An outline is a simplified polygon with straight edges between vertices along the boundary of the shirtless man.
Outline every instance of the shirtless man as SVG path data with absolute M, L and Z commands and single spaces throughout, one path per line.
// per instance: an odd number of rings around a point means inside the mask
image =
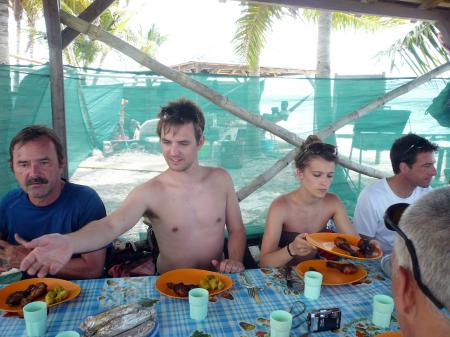
M 246 238 L 239 206 L 231 178 L 223 169 L 200 166 L 198 162 L 198 152 L 204 142 L 203 132 L 205 123 L 203 113 L 194 103 L 185 99 L 181 99 L 161 108 L 157 129 L 163 155 L 169 167 L 165 172 L 132 190 L 120 207 L 103 219 L 90 223 L 81 230 L 67 235 L 52 234 L 43 236 L 29 242 L 16 238 L 27 248 L 35 248 L 22 262 L 21 269 L 31 274 L 36 274 L 40 277 L 58 271 L 66 262 L 72 253 L 91 251 L 104 246 L 135 225 L 144 214 L 151 220 L 160 251 L 157 263 L 157 269 L 160 274 L 176 268 L 195 268 L 210 269 L 215 268 L 221 272 L 241 272 L 244 268 L 242 261 L 246 244 Z M 228 243 L 229 259 L 223 259 L 224 233 L 225 225 L 228 231 Z

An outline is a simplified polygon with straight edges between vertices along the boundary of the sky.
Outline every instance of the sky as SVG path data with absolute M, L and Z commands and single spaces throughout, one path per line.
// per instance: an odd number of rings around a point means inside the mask
M 131 0 L 127 9 L 134 15 L 130 25 L 140 25 L 146 32 L 154 23 L 162 35 L 168 36 L 166 41 L 159 49 L 155 59 L 168 66 L 190 61 L 204 61 L 226 63 L 243 63 L 233 52 L 232 39 L 236 29 L 236 21 L 241 15 L 240 1 L 198 0 Z M 332 32 L 331 57 L 332 74 L 379 74 L 384 72 L 387 76 L 394 75 L 412 75 L 408 70 L 390 72 L 388 60 L 380 62 L 374 58 L 376 53 L 386 48 L 412 28 L 412 23 L 404 26 L 372 33 L 349 30 Z M 317 33 L 317 25 L 286 16 L 281 20 L 275 22 L 261 56 L 261 65 L 271 67 L 287 67 L 305 69 L 315 69 L 316 63 Z M 103 67 L 109 69 L 143 70 L 143 68 L 128 58 L 110 53 Z M 45 48 L 36 51 L 36 59 L 44 59 L 48 57 Z M 11 51 L 14 47 L 14 34 L 10 34 L 11 38 L 10 45 Z M 14 21 L 11 17 L 10 31 L 14 31 Z

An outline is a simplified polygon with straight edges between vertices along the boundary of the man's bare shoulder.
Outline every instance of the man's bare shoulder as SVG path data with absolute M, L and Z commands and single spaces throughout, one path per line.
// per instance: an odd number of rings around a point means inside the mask
M 140 195 L 146 195 L 147 197 L 153 194 L 161 192 L 161 191 L 164 187 L 164 179 L 163 174 L 161 174 L 137 186 L 133 191 L 135 194 Z
M 231 182 L 231 177 L 229 173 L 224 169 L 222 168 L 214 167 L 202 166 L 203 171 L 204 170 L 205 174 L 204 176 L 206 180 L 211 180 L 221 182 Z

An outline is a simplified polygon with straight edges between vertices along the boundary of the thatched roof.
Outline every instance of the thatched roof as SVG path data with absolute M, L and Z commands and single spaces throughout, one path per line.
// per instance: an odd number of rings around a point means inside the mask
M 191 61 L 182 63 L 171 66 L 172 69 L 186 73 L 203 73 L 216 74 L 237 75 L 248 76 L 250 72 L 247 65 L 241 64 L 215 63 L 208 62 Z M 293 68 L 271 67 L 260 67 L 260 76 L 274 76 L 272 77 L 291 75 L 315 75 L 315 70 Z

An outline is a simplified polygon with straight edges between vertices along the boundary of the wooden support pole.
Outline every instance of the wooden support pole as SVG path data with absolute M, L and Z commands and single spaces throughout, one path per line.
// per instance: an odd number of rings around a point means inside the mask
M 432 70 L 397 88 L 389 92 L 375 100 L 354 111 L 343 117 L 316 134 L 323 139 L 349 123 L 365 115 L 395 98 L 409 92 L 415 88 L 448 71 L 450 71 L 450 62 L 448 62 Z
M 65 121 L 64 88 L 62 54 L 61 32 L 60 25 L 60 20 L 59 1 L 51 0 L 43 0 L 43 5 L 49 49 L 50 75 L 51 100 L 52 112 L 53 128 L 63 144 L 64 157 L 68 160 L 67 153 L 66 126 Z M 63 174 L 63 178 L 68 178 L 68 168 L 66 164 Z
M 106 10 L 115 0 L 96 0 L 91 4 L 81 13 L 80 13 L 78 17 L 88 22 L 92 22 Z M 62 33 L 62 49 L 65 49 L 80 33 L 70 27 L 66 27 Z
M 86 34 L 92 39 L 100 41 L 117 50 L 139 63 L 147 67 L 153 71 L 193 91 L 206 98 L 217 105 L 244 120 L 270 132 L 290 143 L 298 145 L 304 141 L 294 133 L 287 130 L 269 121 L 265 120 L 258 114 L 249 112 L 233 103 L 228 98 L 218 93 L 207 86 L 199 82 L 194 80 L 186 74 L 179 72 L 164 65 L 143 52 L 117 37 L 103 30 L 76 17 L 62 11 L 61 14 L 61 22 L 66 25 L 82 33 Z
M 227 98 L 199 82 L 192 79 L 187 75 L 165 66 L 124 41 L 86 22 L 67 13 L 61 12 L 61 19 L 64 24 L 88 35 L 93 39 L 101 41 L 126 55 L 155 72 L 199 94 L 217 105 L 242 119 L 279 137 L 292 145 L 299 146 L 303 143 L 302 139 L 295 134 L 269 121 L 263 119 L 259 116 L 239 107 Z M 365 106 L 350 113 L 321 131 L 316 135 L 323 139 L 346 124 L 368 113 L 372 110 L 407 92 L 450 69 L 450 63 L 447 63 L 390 92 Z M 238 197 L 242 200 L 268 181 L 295 158 L 296 149 L 294 149 L 264 173 L 251 182 L 252 186 L 238 192 Z M 339 162 L 342 166 L 373 177 L 382 177 L 387 175 L 375 169 L 351 161 L 343 157 L 339 157 Z
M 352 112 L 338 120 L 334 123 L 318 132 L 317 136 L 324 139 L 341 127 L 369 113 L 378 107 L 395 98 L 409 91 L 449 70 L 450 70 L 450 63 L 447 63 L 395 89 L 381 97 Z M 252 181 L 236 193 L 240 202 L 271 179 L 289 164 L 293 160 L 299 149 L 295 148 L 288 153 L 271 167 Z M 372 177 L 379 178 L 386 177 L 386 174 L 377 170 L 354 162 L 344 157 L 338 156 L 338 163 L 347 168 L 359 173 L 365 174 Z

